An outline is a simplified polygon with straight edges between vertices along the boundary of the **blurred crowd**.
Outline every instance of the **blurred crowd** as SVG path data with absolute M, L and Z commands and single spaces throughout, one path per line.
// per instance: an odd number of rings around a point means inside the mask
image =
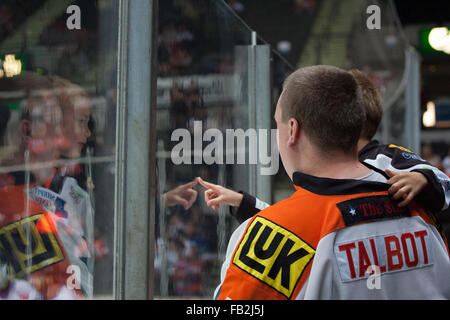
M 193 79 L 188 88 L 183 88 L 178 82 L 174 81 L 170 93 L 170 116 L 171 122 L 170 128 L 186 128 L 190 127 L 192 122 L 197 120 L 202 121 L 206 120 L 207 117 L 203 99 L 202 99 L 198 85 Z
M 447 153 L 443 154 L 441 154 L 435 151 L 436 147 L 435 149 L 431 144 L 423 144 L 421 154 L 422 158 L 426 160 L 434 166 L 441 170 L 443 172 L 450 176 L 450 144 L 447 148 Z
M 193 74 L 230 73 L 233 71 L 233 56 L 231 48 L 224 47 L 222 41 L 218 35 L 220 29 L 219 25 L 220 21 L 215 21 L 216 25 L 211 25 L 211 21 L 208 20 L 209 10 L 214 9 L 214 14 L 220 15 L 225 13 L 217 13 L 213 4 L 207 5 L 203 2 L 194 3 L 187 1 L 178 1 L 166 1 L 160 4 L 159 31 L 158 40 L 158 75 L 162 77 L 173 76 L 179 76 Z

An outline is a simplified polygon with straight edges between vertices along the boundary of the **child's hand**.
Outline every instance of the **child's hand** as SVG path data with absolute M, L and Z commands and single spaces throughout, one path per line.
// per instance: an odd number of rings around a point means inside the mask
M 398 206 L 401 207 L 408 205 L 416 195 L 418 195 L 428 183 L 426 177 L 422 174 L 418 172 L 395 172 L 388 170 L 384 172 L 386 172 L 390 178 L 386 183 L 391 184 L 391 186 L 388 191 L 391 196 L 395 199 L 403 198 L 404 200 L 399 203 Z
M 194 180 L 186 184 L 177 187 L 167 192 L 162 195 L 162 199 L 167 207 L 173 206 L 178 204 L 182 205 L 185 210 L 189 209 L 195 201 L 197 197 L 197 191 L 191 188 L 199 182 L 195 178 Z
M 242 194 L 218 185 L 213 184 L 205 181 L 199 177 L 197 179 L 200 184 L 207 189 L 205 192 L 205 200 L 207 205 L 216 211 L 218 209 L 220 204 L 227 204 L 235 207 L 239 206 L 242 200 L 243 196 Z

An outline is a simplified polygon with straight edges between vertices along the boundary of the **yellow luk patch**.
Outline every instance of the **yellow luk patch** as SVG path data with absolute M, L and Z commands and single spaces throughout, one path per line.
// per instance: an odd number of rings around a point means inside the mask
M 45 232 L 39 232 L 36 224 L 40 221 L 44 224 L 48 223 L 45 219 L 41 219 L 44 215 L 38 214 L 23 219 L 17 222 L 6 225 L 0 229 L 0 250 L 5 250 L 8 254 L 10 262 L 16 278 L 20 278 L 28 274 L 60 261 L 64 260 L 64 256 L 53 233 L 49 231 Z
M 413 152 L 406 148 L 392 144 L 391 145 L 390 143 L 389 148 L 396 148 L 409 153 L 413 153 Z
M 233 259 L 233 264 L 274 289 L 290 299 L 302 273 L 315 254 L 315 250 L 309 245 L 295 234 L 265 218 L 258 216 L 252 221 L 240 243 Z

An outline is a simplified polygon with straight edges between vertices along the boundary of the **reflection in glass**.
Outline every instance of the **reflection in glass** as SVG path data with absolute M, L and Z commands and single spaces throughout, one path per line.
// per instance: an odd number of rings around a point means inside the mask
M 243 148 L 237 148 L 237 137 L 230 138 L 229 130 L 249 130 L 249 75 L 248 46 L 252 44 L 252 31 L 221 1 L 170 1 L 159 2 L 158 68 L 157 95 L 158 182 L 159 200 L 156 216 L 155 296 L 159 298 L 178 297 L 195 297 L 212 298 L 214 290 L 219 282 L 219 275 L 229 237 L 238 224 L 230 214 L 228 206 L 221 206 L 217 211 L 206 206 L 204 199 L 205 188 L 194 180 L 199 176 L 207 181 L 237 190 L 249 190 L 249 159 L 253 157 L 247 138 Z M 167 194 L 179 193 L 178 201 L 167 202 Z M 223 147 L 212 151 L 210 143 L 215 141 Z M 281 73 L 284 66 L 281 61 L 277 70 Z
M 115 89 L 117 50 L 117 34 L 108 23 L 117 18 L 117 2 L 106 0 L 92 1 L 76 1 L 83 18 L 80 30 L 69 30 L 66 26 L 68 1 L 3 1 L 0 5 L 0 57 L 2 61 L 0 77 L 0 293 L 0 299 L 90 299 L 96 297 L 110 297 L 112 292 L 112 258 L 110 251 L 112 244 L 114 190 L 110 188 L 114 180 L 114 150 L 115 128 L 107 123 L 115 123 Z M 105 205 L 95 207 L 96 200 L 104 201 Z

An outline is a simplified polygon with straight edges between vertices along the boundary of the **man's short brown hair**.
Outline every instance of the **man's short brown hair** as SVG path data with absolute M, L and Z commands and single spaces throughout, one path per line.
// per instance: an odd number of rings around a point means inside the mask
M 357 143 L 360 136 L 364 115 L 361 93 L 358 84 L 352 75 L 346 71 L 332 66 L 318 65 L 299 69 L 290 75 L 284 82 L 282 94 L 280 98 L 282 122 L 294 117 L 311 140 L 321 151 L 326 152 L 339 150 L 346 152 L 356 150 Z
M 361 133 L 361 137 L 366 139 L 371 140 L 376 133 L 382 118 L 383 109 L 382 108 L 382 99 L 379 90 L 367 76 L 366 74 L 358 70 L 354 69 L 349 71 L 350 75 L 351 73 L 355 79 L 360 87 L 363 99 L 363 106 L 366 114 Z

